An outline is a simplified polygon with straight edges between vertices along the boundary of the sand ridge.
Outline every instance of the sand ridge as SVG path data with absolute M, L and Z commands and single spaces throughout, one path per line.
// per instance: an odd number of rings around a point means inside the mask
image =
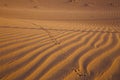
M 79 30 L 73 31 L 69 29 L 50 29 L 44 28 L 49 31 L 51 35 L 53 35 L 55 39 L 59 42 L 61 42 L 59 44 L 55 44 L 44 30 L 39 28 L 38 29 L 34 28 L 10 27 L 1 27 L 1 39 L 0 44 L 1 42 L 0 49 L 1 51 L 0 56 L 1 54 L 0 61 L 0 77 L 1 79 L 16 80 L 23 79 L 28 80 L 32 79 L 33 80 L 56 80 L 56 78 L 58 78 L 57 80 L 80 80 L 78 79 L 83 80 L 85 79 L 90 80 L 109 79 L 114 80 L 118 78 L 119 78 L 119 68 L 117 68 L 120 65 L 116 63 L 118 63 L 120 54 L 119 55 L 120 49 L 120 32 L 115 32 L 120 30 L 119 25 L 107 25 L 99 28 L 97 24 L 90 24 L 95 26 L 90 26 L 91 25 L 86 26 L 83 30 L 82 27 L 79 27 Z M 116 68 L 112 73 L 109 69 L 113 69 L 114 65 Z M 6 32 L 2 31 L 6 29 Z M 92 27 L 94 28 L 94 32 L 92 28 Z M 79 25 L 81 25 L 80 22 Z M 111 76 L 113 77 L 108 77 Z
M 119 80 L 120 78 L 120 20 L 120 0 L 0 0 L 0 80 Z

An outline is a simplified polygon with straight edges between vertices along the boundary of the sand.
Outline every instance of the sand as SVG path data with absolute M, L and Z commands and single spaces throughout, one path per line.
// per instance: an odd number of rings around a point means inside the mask
M 119 8 L 120 10 L 120 4 L 119 6 L 120 1 L 106 0 L 99 0 L 101 1 L 94 0 L 90 1 L 90 0 L 51 0 L 18 0 L 18 2 L 15 0 L 0 0 L 0 80 L 119 80 L 120 78 L 120 13 Z

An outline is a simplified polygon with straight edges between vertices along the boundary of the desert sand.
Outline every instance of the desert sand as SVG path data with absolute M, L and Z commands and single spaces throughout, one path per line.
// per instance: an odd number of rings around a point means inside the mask
M 0 80 L 120 80 L 120 10 L 120 0 L 0 0 Z

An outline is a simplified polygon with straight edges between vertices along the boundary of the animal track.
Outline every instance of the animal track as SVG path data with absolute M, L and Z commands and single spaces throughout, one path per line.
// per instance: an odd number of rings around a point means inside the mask
M 80 80 L 88 80 L 88 74 L 86 73 L 81 73 L 79 69 L 73 69 L 76 74 L 78 75 Z
M 51 38 L 51 42 L 52 40 L 55 44 L 56 45 L 60 45 L 60 41 L 59 43 L 53 35 L 51 35 L 51 33 L 49 31 L 41 26 L 40 27 L 41 29 L 47 33 L 47 35 Z M 40 25 L 38 25 L 33 23 L 33 25 L 38 26 Z

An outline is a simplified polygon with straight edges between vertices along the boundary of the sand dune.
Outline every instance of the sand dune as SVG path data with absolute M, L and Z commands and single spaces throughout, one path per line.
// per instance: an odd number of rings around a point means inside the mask
M 0 80 L 119 80 L 120 78 L 120 0 L 0 0 Z
M 61 9 L 65 8 L 69 8 L 70 6 L 70 8 L 75 7 L 73 8 L 78 8 L 83 7 L 81 8 L 88 7 L 102 7 L 100 8 L 108 7 L 106 8 L 115 7 L 120 7 L 119 3 L 120 4 L 119 0 L 91 0 L 93 1 L 87 0 L 56 0 L 58 1 L 54 0 L 16 0 L 18 1 L 14 0 L 10 0 L 12 1 L 6 0 L 0 0 L 0 7 L 4 7 L 13 8 L 13 7 L 20 8 L 49 8 L 47 7 L 52 8 L 56 8 L 54 7 L 58 8 L 62 8 Z
M 91 0 L 93 1 L 87 0 L 72 0 L 74 1 L 68 0 L 35 0 L 10 0 L 12 1 L 6 0 L 0 0 L 0 13 L 1 17 L 10 18 L 28 19 L 46 20 L 72 20 L 95 19 L 116 19 L 120 18 L 120 1 L 118 0 L 99 0 L 101 1 L 95 0 Z
M 119 30 L 120 30 L 119 26 L 117 23 L 113 25 L 108 25 L 108 24 L 101 27 L 100 27 L 96 24 L 88 24 L 83 30 L 80 25 L 85 25 L 78 23 L 79 26 L 77 30 L 72 30 L 67 28 L 59 29 L 54 27 L 54 29 L 46 28 L 45 29 L 53 36 L 49 36 L 47 32 L 40 28 L 34 28 L 36 27 L 30 28 L 28 26 L 28 28 L 8 26 L 0 27 L 0 37 L 1 35 L 0 46 L 0 79 L 7 80 L 98 80 L 105 79 L 116 80 L 120 78 L 119 75 L 120 75 L 119 70 L 120 62 L 119 64 L 120 48 L 120 34 Z

